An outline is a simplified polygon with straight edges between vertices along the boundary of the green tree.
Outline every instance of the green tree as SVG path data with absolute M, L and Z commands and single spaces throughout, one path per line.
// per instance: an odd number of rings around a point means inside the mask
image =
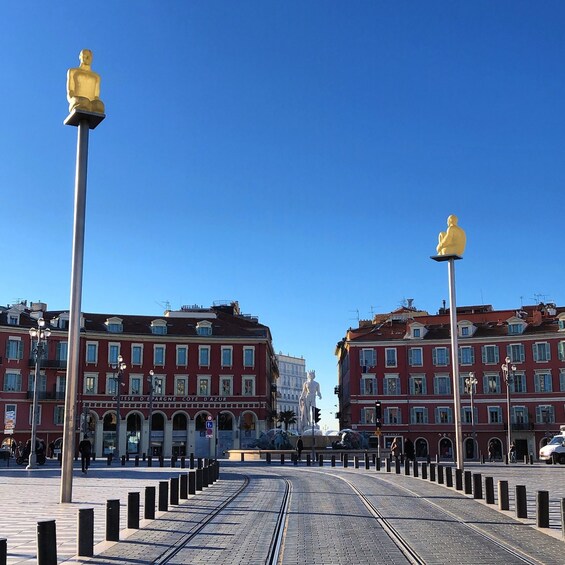
M 285 431 L 287 431 L 289 425 L 297 423 L 297 416 L 293 410 L 280 411 L 278 415 L 277 422 L 284 423 L 285 427 Z

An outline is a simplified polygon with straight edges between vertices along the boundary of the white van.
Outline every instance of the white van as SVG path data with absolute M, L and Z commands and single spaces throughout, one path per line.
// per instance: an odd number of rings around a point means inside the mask
M 539 450 L 539 459 L 548 463 L 554 463 L 565 464 L 565 434 L 563 429 L 560 434 L 553 437 L 550 442 Z

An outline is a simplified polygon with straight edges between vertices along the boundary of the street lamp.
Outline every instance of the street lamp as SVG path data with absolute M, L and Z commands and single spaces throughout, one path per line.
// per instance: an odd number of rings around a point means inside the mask
M 32 416 L 31 441 L 29 460 L 26 469 L 35 469 L 37 460 L 36 451 L 37 410 L 38 408 L 38 390 L 40 366 L 41 359 L 46 348 L 47 339 L 51 333 L 50 329 L 45 327 L 45 322 L 43 318 L 39 318 L 37 322 L 37 328 L 29 328 L 29 334 L 32 340 L 37 339 L 33 352 L 35 357 L 34 387 L 33 393 Z
M 118 373 L 112 378 L 116 383 L 117 394 L 116 395 L 117 400 L 116 413 L 117 418 L 116 425 L 116 437 L 114 453 L 115 457 L 119 460 L 120 454 L 120 430 L 121 416 L 120 412 L 121 402 L 121 391 L 120 387 L 124 385 L 122 381 L 123 375 L 123 371 L 128 367 L 123 361 L 122 355 L 119 355 L 117 359 L 117 364 L 113 367 Z
M 514 374 L 516 370 L 516 366 L 514 364 L 510 366 L 511 360 L 508 356 L 505 359 L 505 363 L 501 366 L 507 387 L 507 457 L 510 457 L 511 435 L 511 409 L 510 390 L 510 386 L 514 381 Z
M 150 370 L 147 379 L 149 386 L 149 419 L 148 442 L 148 456 L 152 456 L 152 420 L 153 404 L 154 382 L 153 380 L 154 372 L 153 370 Z
M 473 456 L 475 453 L 475 448 L 476 436 L 475 432 L 474 411 L 474 396 L 475 388 L 478 382 L 475 376 L 475 372 L 470 372 L 468 377 L 465 380 L 466 388 L 470 395 L 471 407 L 471 425 L 473 445 Z

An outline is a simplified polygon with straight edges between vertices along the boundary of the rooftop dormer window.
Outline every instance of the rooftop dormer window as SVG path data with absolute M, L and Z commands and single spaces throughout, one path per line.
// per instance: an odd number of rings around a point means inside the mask
M 527 326 L 526 322 L 518 317 L 513 317 L 507 320 L 508 328 L 508 335 L 521 335 L 524 331 Z
M 196 327 L 196 331 L 197 335 L 204 337 L 213 335 L 212 334 L 212 326 L 211 322 L 207 321 L 199 321 Z
M 167 333 L 167 326 L 166 321 L 162 320 L 155 320 L 151 322 L 151 330 L 152 334 L 157 335 L 166 335 Z
M 466 320 L 462 320 L 457 323 L 458 329 L 458 336 L 463 338 L 468 337 L 472 337 L 476 329 L 473 323 Z
M 107 331 L 110 333 L 122 333 L 123 331 L 123 326 L 122 319 L 114 317 L 106 320 L 105 324 L 107 327 Z
M 406 336 L 405 334 L 404 339 L 422 339 L 426 335 L 427 331 L 426 327 L 422 324 L 418 322 L 413 322 L 408 324 Z

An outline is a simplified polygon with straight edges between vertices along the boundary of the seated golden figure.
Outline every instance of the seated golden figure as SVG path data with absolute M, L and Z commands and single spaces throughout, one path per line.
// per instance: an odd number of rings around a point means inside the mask
M 454 215 L 450 215 L 447 221 L 448 227 L 446 232 L 440 232 L 438 240 L 437 251 L 438 255 L 457 255 L 462 256 L 464 252 L 466 244 L 466 235 L 463 229 L 458 226 L 458 218 Z
M 90 112 L 104 113 L 104 105 L 100 98 L 100 76 L 91 70 L 91 65 L 93 56 L 91 50 L 84 49 L 79 53 L 80 67 L 69 69 L 67 75 L 67 98 L 69 102 L 69 113 L 75 109 L 79 109 Z

